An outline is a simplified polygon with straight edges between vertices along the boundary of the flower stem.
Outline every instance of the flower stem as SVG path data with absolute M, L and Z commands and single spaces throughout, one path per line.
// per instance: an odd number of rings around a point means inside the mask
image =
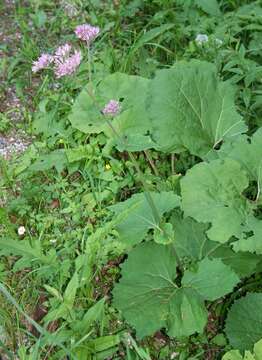
M 143 186 L 144 190 L 145 197 L 152 211 L 155 222 L 159 225 L 159 227 L 165 236 L 168 238 L 168 236 L 165 230 L 161 225 L 161 218 L 158 211 L 147 185 L 146 180 L 145 182 L 144 177 L 139 165 L 132 152 L 128 151 L 127 152 L 139 176 L 141 182 Z M 113 133 L 119 140 L 122 145 L 124 146 L 126 145 L 126 141 L 120 136 L 112 124 L 105 115 L 106 122 Z M 94 104 L 97 108 L 99 112 L 100 110 L 95 97 L 93 93 L 92 85 L 90 82 L 90 89 L 86 89 L 89 95 L 93 100 Z M 173 252 L 177 262 L 178 266 L 178 268 L 182 269 L 182 265 L 180 261 L 179 257 L 175 249 L 173 247 Z M 88 57 L 90 61 L 89 47 L 88 50 Z M 90 65 L 89 64 L 89 69 L 91 69 Z M 91 72 L 90 74 L 90 79 L 91 77 Z
M 87 47 L 88 59 L 88 76 L 90 85 L 92 85 L 92 77 L 91 62 L 91 52 L 89 44 Z

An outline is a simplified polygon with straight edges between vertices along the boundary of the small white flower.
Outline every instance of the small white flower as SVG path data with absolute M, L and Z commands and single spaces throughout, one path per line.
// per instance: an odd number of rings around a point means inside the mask
M 177 352 L 175 352 L 171 354 L 171 359 L 175 359 L 178 355 L 179 357 L 179 353 Z
M 55 239 L 51 239 L 48 241 L 52 244 L 54 244 L 58 241 Z
M 18 234 L 19 236 L 23 236 L 25 234 L 26 230 L 24 226 L 20 226 L 18 229 Z
M 195 40 L 198 45 L 202 45 L 204 43 L 208 42 L 208 40 L 209 40 L 207 35 L 205 34 L 198 34 L 195 39 Z

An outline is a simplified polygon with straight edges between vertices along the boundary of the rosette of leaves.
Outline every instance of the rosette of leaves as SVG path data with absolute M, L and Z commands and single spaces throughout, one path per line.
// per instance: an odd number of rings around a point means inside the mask
M 198 262 L 195 268 L 184 272 L 180 287 L 177 281 L 176 262 L 172 246 L 168 246 L 147 242 L 137 246 L 129 253 L 128 258 L 122 266 L 121 277 L 113 291 L 113 302 L 115 307 L 120 310 L 129 324 L 135 328 L 139 338 L 150 335 L 162 328 L 166 328 L 169 336 L 174 337 L 190 336 L 195 333 L 202 333 L 207 321 L 207 311 L 205 307 L 205 300 L 213 301 L 232 291 L 234 287 L 240 280 L 231 268 L 218 259 L 211 260 L 206 258 Z
M 138 151 L 154 147 L 154 145 L 147 133 L 149 132 L 150 126 L 148 115 L 146 111 L 145 102 L 150 81 L 146 78 L 119 73 L 115 73 L 106 77 L 95 85 L 89 84 L 81 91 L 74 104 L 69 119 L 73 127 L 87 134 L 104 132 L 113 142 L 117 143 L 118 148 L 122 150 Z M 121 111 L 112 118 L 102 114 L 103 107 L 112 99 L 120 102 L 121 106 Z M 115 131 L 110 128 L 107 121 L 110 121 Z
M 180 152 L 187 149 L 189 152 L 202 158 L 225 139 L 232 138 L 246 131 L 246 126 L 240 115 L 237 113 L 234 102 L 234 87 L 228 82 L 224 82 L 219 79 L 214 65 L 204 61 L 193 60 L 189 62 L 179 62 L 172 68 L 165 70 L 159 70 L 149 86 L 148 109 L 151 122 L 151 132 L 152 138 L 157 144 L 160 150 L 168 152 Z

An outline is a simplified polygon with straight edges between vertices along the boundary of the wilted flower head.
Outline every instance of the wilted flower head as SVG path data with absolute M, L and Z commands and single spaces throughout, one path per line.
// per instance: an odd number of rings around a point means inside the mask
M 60 61 L 56 59 L 55 68 L 55 74 L 57 78 L 58 78 L 62 77 L 66 75 L 70 75 L 75 72 L 78 66 L 80 65 L 81 61 L 81 52 L 75 50 L 74 54 L 70 56 L 68 53 L 68 56 L 60 59 Z
M 198 34 L 195 39 L 195 40 L 198 45 L 202 45 L 204 43 L 208 42 L 208 36 L 205 34 Z
M 118 101 L 114 100 L 110 100 L 105 106 L 102 112 L 105 115 L 109 115 L 113 116 L 117 115 L 120 111 L 121 110 L 120 103 Z
M 53 61 L 53 56 L 52 56 L 48 54 L 43 54 L 37 59 L 38 60 L 33 62 L 32 71 L 35 73 L 40 70 L 47 68 Z
M 65 1 L 62 1 L 61 4 L 62 5 L 64 10 L 66 14 L 67 15 L 71 17 L 76 16 L 78 14 L 78 10 L 77 9 L 74 5 L 69 2 Z
M 19 236 L 23 236 L 25 234 L 26 230 L 24 226 L 19 226 L 18 230 L 18 234 Z
M 97 37 L 100 31 L 99 27 L 96 27 L 89 24 L 81 24 L 83 25 L 78 25 L 75 30 L 75 33 L 78 38 L 82 40 L 87 42 L 88 45 Z

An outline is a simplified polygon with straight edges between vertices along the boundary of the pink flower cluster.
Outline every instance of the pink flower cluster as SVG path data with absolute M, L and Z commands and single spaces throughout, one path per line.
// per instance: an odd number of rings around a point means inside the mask
M 70 75 L 74 73 L 80 64 L 81 62 L 81 52 L 75 50 L 73 54 L 70 56 L 69 56 L 62 58 L 62 62 L 60 59 L 55 61 L 55 74 L 57 78 L 58 78 L 62 77 L 66 75 Z
M 100 31 L 99 27 L 96 27 L 89 24 L 84 24 L 77 26 L 75 30 L 75 33 L 78 38 L 84 41 L 89 45 L 98 35 Z
M 81 52 L 76 50 L 72 54 L 72 47 L 68 44 L 64 44 L 56 49 L 54 55 L 46 54 L 42 54 L 37 60 L 33 62 L 32 69 L 34 73 L 38 72 L 40 70 L 48 68 L 52 63 L 54 66 L 54 71 L 57 78 L 60 78 L 64 76 L 73 74 L 81 63 Z M 80 39 L 85 41 L 89 45 L 98 35 L 100 31 L 99 27 L 95 27 L 88 24 L 84 24 L 76 27 L 75 32 L 76 36 Z
M 57 78 L 60 78 L 64 76 L 73 74 L 81 63 L 81 52 L 76 50 L 70 55 L 72 48 L 70 44 L 64 44 L 56 49 L 54 55 L 44 54 L 41 55 L 38 60 L 33 63 L 32 71 L 35 72 L 47 68 L 52 62 L 54 65 L 54 71 Z
M 51 55 L 47 54 L 42 54 L 38 59 L 38 60 L 33 62 L 32 71 L 35 73 L 39 71 L 40 70 L 47 68 L 53 61 L 53 57 Z
M 121 109 L 120 104 L 118 101 L 114 100 L 110 100 L 105 106 L 103 110 L 102 111 L 103 114 L 106 115 L 114 116 L 118 114 L 119 113 Z
M 67 58 L 70 54 L 72 48 L 71 45 L 67 44 L 65 44 L 57 48 L 55 52 L 54 59 L 57 59 L 58 61 L 62 61 Z

